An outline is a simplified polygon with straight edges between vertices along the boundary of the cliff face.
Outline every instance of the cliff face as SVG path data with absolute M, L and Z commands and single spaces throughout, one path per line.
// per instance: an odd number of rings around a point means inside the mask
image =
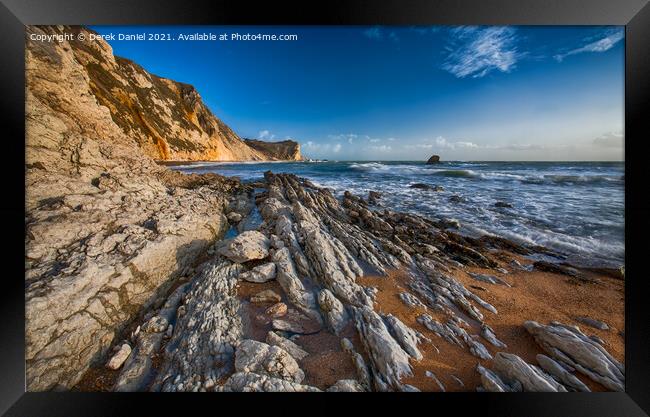
M 303 156 L 301 155 L 300 146 L 296 141 L 288 140 L 277 142 L 267 142 L 259 140 L 249 139 L 244 139 L 245 143 L 250 147 L 266 155 L 270 155 L 270 159 L 276 160 L 303 161 Z
M 273 144 L 253 147 L 247 145 L 239 136 L 208 109 L 197 90 L 191 85 L 160 77 L 149 73 L 137 64 L 127 59 L 113 56 L 111 46 L 102 40 L 88 40 L 91 31 L 80 27 L 41 27 L 47 33 L 75 33 L 75 40 L 67 41 L 67 53 L 80 64 L 87 80 L 87 89 L 95 98 L 98 104 L 107 108 L 113 121 L 126 135 L 134 140 L 147 156 L 157 160 L 211 160 L 218 161 L 295 159 L 281 157 L 287 153 L 285 148 L 299 145 L 294 142 L 282 144 L 279 148 Z M 41 42 L 27 44 L 34 50 L 47 50 L 55 47 Z M 82 42 L 77 39 L 80 32 L 86 33 L 86 40 Z

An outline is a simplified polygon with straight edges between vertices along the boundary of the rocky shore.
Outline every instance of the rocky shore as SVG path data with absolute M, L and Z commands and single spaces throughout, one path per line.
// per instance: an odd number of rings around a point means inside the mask
M 455 225 L 384 208 L 380 192 L 336 198 L 331 191 L 292 175 L 267 172 L 262 182 L 247 183 L 213 174 L 184 175 L 157 164 L 155 159 L 269 159 L 269 145 L 244 142 L 203 107 L 197 92 L 187 86 L 149 74 L 134 64 L 114 57 L 107 43 L 66 42 L 49 44 L 28 41 L 26 57 L 26 232 L 25 241 L 26 363 L 27 390 L 176 391 L 570 391 L 623 390 L 623 276 L 614 271 L 586 270 L 563 264 L 561 255 L 540 247 L 525 247 L 495 236 L 468 238 L 452 230 Z M 282 143 L 277 158 L 297 159 L 292 143 Z M 80 31 L 84 28 L 29 27 L 27 32 Z
M 622 336 L 613 329 L 622 329 L 622 300 L 611 303 L 615 315 L 592 305 L 577 304 L 576 293 L 594 293 L 606 298 L 622 291 L 622 282 L 615 278 L 560 266 L 553 272 L 540 271 L 530 258 L 544 249 L 519 246 L 499 238 L 468 239 L 424 218 L 372 206 L 367 199 L 347 193 L 341 202 L 329 192 L 293 175 L 266 173 L 264 182 L 241 186 L 230 199 L 224 211 L 236 236 L 211 244 L 206 262 L 139 319 L 136 330 L 113 341 L 113 351 L 104 358 L 107 364 L 124 361 L 118 370 L 101 370 L 103 362 L 86 374 L 76 389 L 95 389 L 98 372 L 106 382 L 102 389 L 121 391 L 465 391 L 565 391 L 624 390 Z M 546 306 L 551 312 L 539 315 L 539 305 L 527 309 L 531 290 L 523 287 L 533 280 L 553 280 L 551 291 L 567 291 L 561 297 L 575 304 Z M 606 318 L 612 327 L 596 319 L 574 315 L 575 308 Z M 330 363 L 315 368 L 314 363 Z

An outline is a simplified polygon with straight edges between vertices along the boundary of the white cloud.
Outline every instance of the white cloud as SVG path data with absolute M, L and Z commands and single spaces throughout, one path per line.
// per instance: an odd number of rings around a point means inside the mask
M 372 40 L 380 41 L 385 39 L 389 39 L 389 40 L 397 43 L 400 39 L 396 32 L 394 31 L 387 32 L 379 26 L 374 27 L 370 28 L 363 31 L 362 34 L 366 37 Z
M 346 141 L 350 144 L 352 144 L 355 140 L 355 139 L 359 138 L 359 135 L 355 134 L 349 133 L 348 134 L 328 135 L 328 139 L 335 141 Z
M 441 68 L 460 78 L 470 76 L 474 78 L 480 78 L 495 70 L 503 72 L 510 72 L 515 66 L 517 62 L 524 54 L 518 51 L 516 44 L 517 40 L 516 28 L 508 27 L 460 27 L 451 30 L 452 43 L 445 48 L 449 52 Z
M 311 141 L 307 142 L 302 144 L 303 150 L 308 153 L 310 152 L 321 155 L 330 152 L 339 153 L 342 149 L 342 143 L 318 143 Z
M 433 142 L 427 141 L 423 143 L 408 145 L 405 146 L 405 148 L 410 149 L 436 149 L 443 150 L 466 149 L 476 149 L 481 147 L 474 143 L 466 141 L 456 141 L 452 142 L 441 136 L 438 136 Z
M 371 145 L 373 146 L 369 146 L 369 150 L 377 152 L 387 152 L 392 150 L 392 147 L 388 145 Z
M 603 135 L 593 140 L 593 144 L 600 147 L 613 148 L 622 148 L 624 145 L 624 137 L 622 132 L 611 132 Z
M 362 32 L 364 36 L 365 36 L 370 39 L 375 40 L 380 40 L 384 38 L 383 32 L 380 27 L 376 26 L 377 27 L 370 28 Z
M 588 52 L 603 52 L 610 49 L 624 38 L 624 34 L 623 29 L 618 28 L 613 30 L 608 30 L 604 36 L 597 40 L 589 43 L 581 47 L 571 50 L 567 52 L 555 55 L 554 57 L 558 62 L 562 62 L 567 56 Z
M 368 142 L 375 143 L 379 142 L 382 140 L 377 138 L 373 138 L 368 140 L 370 141 Z
M 275 135 L 273 134 L 268 130 L 263 130 L 258 132 L 258 139 L 265 140 L 271 140 L 275 138 Z

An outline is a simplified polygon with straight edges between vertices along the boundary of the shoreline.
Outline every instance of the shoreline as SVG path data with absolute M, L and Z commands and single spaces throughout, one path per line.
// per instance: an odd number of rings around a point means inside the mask
M 578 324 L 583 331 L 598 336 L 616 359 L 623 363 L 624 298 L 615 295 L 623 292 L 624 281 L 607 275 L 613 271 L 570 270 L 562 268 L 544 271 L 538 269 L 544 267 L 518 253 L 524 251 L 520 246 L 501 238 L 489 239 L 482 244 L 478 238 L 467 241 L 451 232 L 444 232 L 450 241 L 445 246 L 468 266 L 461 267 L 457 260 L 444 260 L 443 252 L 432 252 L 426 246 L 427 238 L 413 240 L 424 245 L 414 253 L 416 261 L 412 266 L 386 267 L 385 275 L 377 274 L 377 257 L 385 256 L 378 252 L 364 262 L 376 263 L 374 267 L 366 265 L 353 283 L 363 293 L 375 293 L 371 307 L 381 316 L 392 315 L 402 323 L 430 340 L 416 344 L 424 357 L 420 360 L 409 359 L 413 376 L 405 375 L 392 382 L 394 388 L 410 386 L 427 391 L 440 391 L 439 380 L 448 391 L 470 391 L 484 388 L 482 377 L 476 371 L 477 363 L 492 369 L 494 361 L 478 358 L 462 347 L 451 344 L 432 333 L 419 319 L 423 314 L 443 322 L 449 317 L 467 325 L 467 332 L 481 334 L 481 326 L 487 324 L 508 348 L 496 348 L 482 339 L 482 346 L 493 356 L 504 350 L 515 354 L 528 363 L 535 363 L 536 356 L 545 352 L 521 325 L 527 320 L 537 320 L 544 324 L 553 320 L 572 325 Z M 305 383 L 325 390 L 339 379 L 355 379 L 355 363 L 337 342 L 344 336 L 350 338 L 355 351 L 359 353 L 368 367 L 379 372 L 375 348 L 368 340 L 362 341 L 358 332 L 364 321 L 353 313 L 345 330 L 337 334 L 331 331 L 327 316 L 322 328 L 315 335 L 294 334 L 296 344 L 309 354 L 298 362 L 305 372 Z M 262 194 L 254 194 L 250 191 L 231 197 L 231 203 L 246 201 L 248 206 L 229 212 L 239 214 L 241 218 L 234 226 L 242 225 L 259 208 L 264 219 L 262 231 L 269 233 L 268 228 L 278 221 L 275 216 L 284 212 L 272 201 L 292 195 L 292 188 L 304 196 L 293 202 L 301 201 L 315 215 L 325 215 L 322 209 L 333 210 L 339 203 L 329 199 L 325 190 L 316 188 L 307 180 L 283 174 L 272 174 L 268 171 Z M 265 342 L 267 333 L 274 330 L 265 312 L 272 304 L 255 304 L 249 300 L 260 291 L 271 290 L 279 294 L 283 303 L 304 312 L 313 307 L 295 305 L 297 288 L 279 277 L 262 285 L 239 280 L 232 296 L 243 306 L 242 317 L 244 324 L 242 338 Z M 413 273 L 412 267 L 425 272 L 431 259 L 450 281 L 475 294 L 498 311 L 496 315 L 475 308 L 447 296 L 456 306 L 452 309 L 437 304 L 425 306 L 428 302 L 410 288 L 421 279 L 420 272 Z M 112 390 L 124 371 L 108 371 L 100 364 L 89 369 L 73 390 Z M 348 214 L 338 220 L 322 218 L 328 228 L 349 227 L 339 222 L 346 218 L 355 219 L 367 204 L 357 197 L 347 193 L 341 203 Z M 609 331 L 593 329 L 575 321 L 579 314 L 609 323 Z M 376 233 L 384 227 L 381 218 L 366 211 L 364 217 L 370 226 L 363 233 Z M 164 353 L 164 341 L 158 358 L 150 379 L 159 379 L 169 355 Z M 477 281 L 469 273 L 488 274 L 505 282 L 508 286 Z M 408 306 L 398 295 L 407 291 L 424 302 L 423 306 Z M 319 256 L 303 246 L 300 252 L 294 252 L 293 258 L 303 251 L 309 256 L 309 268 L 317 267 Z M 603 391 L 608 389 L 578 374 L 579 379 L 592 390 Z M 403 213 L 393 213 L 398 222 L 426 221 Z M 271 250 L 279 251 L 292 241 L 290 237 L 280 239 L 286 243 L 273 243 Z M 218 241 L 208 252 L 217 253 L 229 240 Z M 496 246 L 491 252 L 473 252 L 486 244 Z M 189 280 L 192 286 L 198 285 L 203 278 L 198 274 Z M 309 194 L 323 200 L 318 204 L 304 199 Z M 394 256 L 411 257 L 397 248 L 392 248 Z M 343 235 L 338 234 L 344 245 L 354 244 Z M 219 379 L 227 386 L 232 372 Z M 426 375 L 427 370 L 436 375 L 438 382 Z M 472 244 L 476 249 L 463 248 L 462 242 Z M 339 297 L 351 297 L 352 293 L 337 293 Z M 362 311 L 348 303 L 350 311 Z M 317 278 L 321 280 L 331 279 L 330 275 Z M 143 317 L 155 315 L 155 309 Z M 389 248 L 389 243 L 382 241 L 382 246 Z M 462 387 L 455 378 L 464 382 Z M 258 260 L 251 265 L 261 265 Z

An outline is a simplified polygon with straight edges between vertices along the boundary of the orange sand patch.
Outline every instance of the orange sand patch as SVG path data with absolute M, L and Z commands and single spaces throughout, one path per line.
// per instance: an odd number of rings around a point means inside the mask
M 510 274 L 502 274 L 492 270 L 473 268 L 452 271 L 452 275 L 467 288 L 494 306 L 499 312 L 495 315 L 479 307 L 487 324 L 492 327 L 498 339 L 507 344 L 507 349 L 496 348 L 481 338 L 480 340 L 493 355 L 500 351 L 517 354 L 531 364 L 536 364 L 535 354 L 544 353 L 523 327 L 523 321 L 533 320 L 546 324 L 554 320 L 567 324 L 578 325 L 584 334 L 600 336 L 606 343 L 606 349 L 619 361 L 624 361 L 624 339 L 620 333 L 624 328 L 624 281 L 600 274 L 588 273 L 589 277 L 597 279 L 599 283 L 580 283 L 566 276 L 535 271 L 531 272 L 515 270 L 504 263 Z M 480 360 L 469 353 L 468 349 L 453 345 L 438 337 L 415 320 L 418 316 L 425 313 L 443 323 L 447 321 L 445 314 L 420 307 L 410 308 L 399 299 L 399 293 L 407 291 L 411 278 L 405 270 L 390 271 L 389 276 L 364 276 L 357 281 L 362 285 L 377 287 L 378 291 L 375 308 L 379 312 L 393 314 L 410 327 L 429 337 L 440 352 L 427 342 L 419 346 L 424 358 L 419 362 L 412 360 L 414 376 L 402 379 L 404 383 L 410 384 L 424 391 L 439 391 L 437 383 L 424 375 L 427 370 L 433 372 L 444 385 L 447 391 L 474 391 L 480 384 L 480 378 L 475 369 L 477 363 L 491 368 L 491 361 Z M 476 281 L 468 275 L 469 271 L 496 275 L 513 286 L 509 287 Z M 603 321 L 609 325 L 611 329 L 604 331 L 592 328 L 576 321 L 577 316 L 584 316 Z M 592 390 L 603 391 L 604 387 L 577 374 Z M 468 333 L 478 334 L 477 322 L 464 315 L 459 315 L 474 327 Z M 451 376 L 452 374 L 461 379 L 466 387 L 461 387 Z M 485 292 L 470 286 L 485 288 Z

